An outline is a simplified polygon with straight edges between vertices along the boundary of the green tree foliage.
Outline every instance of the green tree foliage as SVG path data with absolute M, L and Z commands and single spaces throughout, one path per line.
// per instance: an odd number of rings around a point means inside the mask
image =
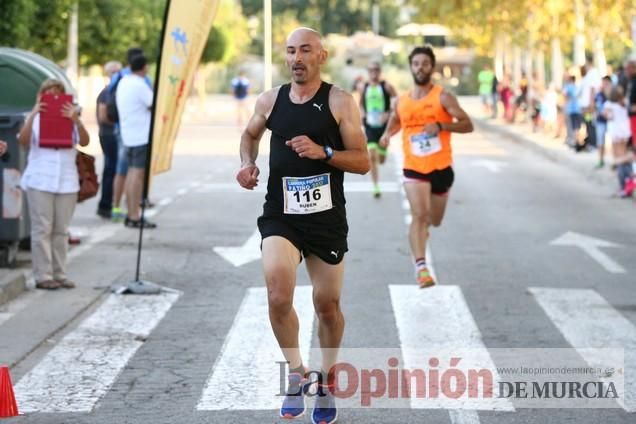
M 60 62 L 66 57 L 67 53 L 68 26 L 71 9 L 73 4 L 73 0 L 59 0 L 43 2 L 35 0 L 36 10 L 30 22 L 30 36 L 28 42 L 21 47 L 35 52 L 55 61 Z
M 324 34 L 335 33 L 350 35 L 357 31 L 364 31 L 371 30 L 372 12 L 372 5 L 377 3 L 380 7 L 380 19 L 381 27 L 379 32 L 383 35 L 392 36 L 399 25 L 398 19 L 399 13 L 399 8 L 394 0 L 378 0 L 374 1 L 364 0 L 273 0 L 272 5 L 272 12 L 274 16 L 289 13 L 304 26 L 312 27 Z M 246 16 L 262 15 L 263 0 L 240 0 Z
M 209 38 L 202 55 L 201 61 L 204 63 L 211 62 L 219 62 L 223 60 L 229 43 L 228 36 L 224 30 L 216 26 L 213 26 L 210 32 Z
M 417 0 L 410 0 L 409 3 L 415 7 L 417 12 L 414 20 L 418 22 L 436 22 L 450 27 L 459 41 L 466 45 L 475 46 L 479 54 L 492 55 L 495 37 L 499 34 L 504 34 L 513 43 L 525 47 L 530 40 L 535 47 L 548 51 L 550 42 L 553 37 L 559 37 L 565 54 L 570 54 L 575 30 L 574 0 L 520 0 L 512 2 L 504 0 L 447 0 L 440 2 Z M 581 0 L 584 7 L 589 51 L 593 37 L 599 34 L 615 43 L 619 41 L 624 47 L 629 45 L 630 18 L 636 11 L 636 3 L 632 0 Z
M 100 64 L 110 60 L 126 61 L 126 51 L 131 47 L 142 47 L 150 62 L 157 56 L 160 40 L 165 4 L 165 0 L 79 0 L 79 41 L 80 61 L 81 65 Z
M 30 30 L 33 17 L 37 7 L 33 0 L 0 0 L 0 46 L 14 47 L 21 46 L 29 42 Z
M 147 0 L 80 0 L 79 18 L 80 46 L 80 61 L 82 65 L 97 64 L 116 59 L 125 62 L 126 58 L 126 51 L 131 47 L 142 47 L 144 52 L 151 62 L 157 57 L 165 8 L 165 1 Z
M 218 28 L 224 35 L 227 41 L 222 57 L 220 61 L 227 64 L 234 60 L 242 54 L 245 53 L 250 42 L 248 27 L 246 18 L 241 12 L 240 6 L 237 6 L 237 0 L 218 0 L 220 2 L 214 22 L 214 27 Z M 208 40 L 213 43 L 217 40 Z
M 141 46 L 152 61 L 158 51 L 165 0 L 35 0 L 1 0 L 0 15 L 0 45 L 16 47 L 36 52 L 56 62 L 61 62 L 66 58 L 68 45 L 68 26 L 73 4 L 77 1 L 79 13 L 78 20 L 80 65 L 100 64 L 113 59 L 124 61 L 128 47 Z

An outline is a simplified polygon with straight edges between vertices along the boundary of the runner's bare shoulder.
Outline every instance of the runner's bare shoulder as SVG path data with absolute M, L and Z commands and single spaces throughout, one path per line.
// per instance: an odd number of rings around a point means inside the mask
M 255 108 L 255 113 L 263 116 L 267 119 L 271 113 L 277 98 L 281 86 L 277 86 L 260 94 L 257 98 Z
M 440 100 L 443 105 L 448 104 L 456 103 L 456 98 L 454 94 L 444 88 L 443 87 L 440 93 Z
M 339 121 L 350 112 L 352 107 L 354 108 L 358 107 L 351 93 L 337 86 L 333 85 L 330 90 L 329 97 L 329 106 L 332 113 L 337 122 L 341 122 Z

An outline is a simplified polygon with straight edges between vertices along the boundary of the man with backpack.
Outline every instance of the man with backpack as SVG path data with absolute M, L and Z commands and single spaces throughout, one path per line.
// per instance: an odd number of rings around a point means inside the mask
M 240 69 L 238 76 L 231 80 L 232 93 L 236 101 L 237 107 L 237 125 L 242 128 L 244 117 L 246 122 L 249 115 L 247 104 L 247 99 L 249 92 L 250 81 L 245 76 L 245 72 Z
M 99 128 L 99 137 L 100 143 L 104 157 L 104 161 L 101 185 L 101 197 L 98 205 L 97 214 L 103 218 L 110 219 L 112 215 L 113 193 L 113 183 L 115 175 L 118 158 L 118 129 L 113 121 L 109 119 L 107 110 L 110 96 L 110 83 L 102 89 L 98 96 L 97 101 L 97 121 Z M 121 71 L 122 66 L 120 62 L 112 61 L 104 65 L 104 70 L 110 80 Z
M 365 85 L 360 99 L 362 112 L 362 118 L 366 135 L 371 164 L 371 176 L 373 184 L 373 197 L 378 198 L 382 195 L 379 186 L 379 174 L 378 170 L 379 164 L 384 164 L 386 157 L 386 149 L 379 145 L 380 138 L 385 130 L 391 109 L 391 105 L 397 94 L 392 85 L 381 79 L 381 65 L 377 62 L 372 62 L 368 68 L 369 80 Z

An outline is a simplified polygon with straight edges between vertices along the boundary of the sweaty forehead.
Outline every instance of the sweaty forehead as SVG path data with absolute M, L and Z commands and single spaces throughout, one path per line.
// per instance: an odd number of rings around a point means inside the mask
M 310 45 L 313 47 L 321 47 L 321 41 L 320 37 L 316 32 L 309 30 L 296 30 L 289 35 L 287 39 L 287 47 L 293 47 L 298 48 L 304 45 Z
M 420 53 L 413 56 L 412 61 L 425 62 L 431 62 L 431 58 L 426 54 L 424 53 Z

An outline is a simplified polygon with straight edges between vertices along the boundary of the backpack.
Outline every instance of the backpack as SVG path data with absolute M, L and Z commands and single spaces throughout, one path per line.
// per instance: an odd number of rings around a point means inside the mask
M 234 96 L 239 99 L 244 98 L 247 94 L 247 90 L 248 86 L 242 79 L 238 79 L 233 87 L 234 91 Z
M 109 95 L 106 104 L 106 112 L 108 120 L 114 123 L 119 123 L 119 116 L 116 101 L 116 91 L 118 86 L 120 82 L 123 78 L 123 76 L 120 71 L 117 79 L 113 85 L 109 90 Z

